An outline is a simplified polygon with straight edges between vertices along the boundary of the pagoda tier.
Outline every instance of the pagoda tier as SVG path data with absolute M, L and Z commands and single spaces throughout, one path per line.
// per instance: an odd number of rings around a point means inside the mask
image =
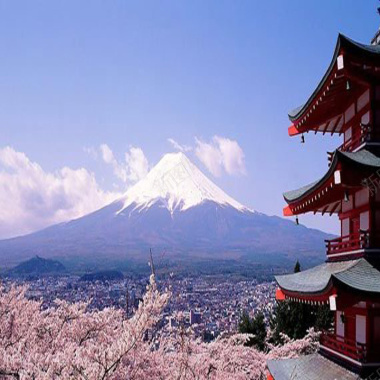
M 380 88 L 375 84 L 380 83 L 380 47 L 378 46 L 360 44 L 342 35 L 339 35 L 334 54 L 328 70 L 311 96 L 305 104 L 289 113 L 289 117 L 293 124 L 289 128 L 289 135 L 295 135 L 311 131 L 316 132 L 346 134 L 341 150 L 352 150 L 368 140 L 377 141 L 380 135 L 377 131 L 380 127 L 371 111 L 380 98 Z
M 283 211 L 285 216 L 297 215 L 309 212 L 334 214 L 338 214 L 341 224 L 341 237 L 326 241 L 327 256 L 329 261 L 358 258 L 367 255 L 380 255 L 380 197 L 380 148 L 373 147 L 354 152 L 344 152 L 337 150 L 333 154 L 330 166 L 326 174 L 319 180 L 309 185 L 296 190 L 285 193 L 284 198 L 288 204 Z
M 322 304 L 330 304 L 330 310 L 335 313 L 335 324 L 331 330 L 323 332 L 321 338 L 320 353 L 344 365 L 351 370 L 364 375 L 372 372 L 380 366 L 380 260 L 360 259 L 356 260 L 327 263 L 305 271 L 288 275 L 275 276 L 279 288 L 276 293 L 276 298 L 281 301 L 286 299 L 313 305 Z M 284 363 L 280 364 L 280 368 Z
M 328 170 L 324 176 L 319 180 L 293 191 L 289 191 L 283 194 L 285 201 L 289 204 L 283 209 L 284 216 L 289 216 L 303 214 L 309 212 L 317 212 L 333 214 L 342 212 L 344 199 L 358 191 L 364 188 L 376 193 L 377 189 L 373 187 L 380 183 L 380 152 L 365 149 L 357 152 L 343 152 L 336 150 L 332 156 L 332 160 Z

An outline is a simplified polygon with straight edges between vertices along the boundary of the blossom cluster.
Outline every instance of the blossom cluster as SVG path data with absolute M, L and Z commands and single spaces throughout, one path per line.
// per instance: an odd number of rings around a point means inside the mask
M 0 288 L 0 379 L 71 379 L 90 380 L 111 379 L 115 380 L 176 379 L 186 380 L 195 379 L 261 379 L 265 377 L 266 360 L 272 358 L 294 357 L 298 355 L 313 352 L 317 347 L 317 335 L 312 331 L 302 340 L 294 341 L 288 340 L 282 347 L 270 347 L 270 352 L 264 353 L 253 348 L 244 346 L 244 342 L 249 338 L 245 335 L 222 336 L 210 343 L 205 343 L 192 337 L 191 333 L 180 325 L 168 334 L 157 334 L 149 340 L 147 331 L 154 329 L 162 317 L 162 313 L 170 298 L 170 292 L 159 292 L 153 274 L 144 297 L 133 317 L 129 318 L 123 310 L 111 308 L 100 310 L 88 310 L 88 303 L 69 303 L 65 301 L 57 300 L 54 307 L 43 309 L 38 301 L 29 300 L 25 297 L 26 287 L 15 287 L 7 290 Z

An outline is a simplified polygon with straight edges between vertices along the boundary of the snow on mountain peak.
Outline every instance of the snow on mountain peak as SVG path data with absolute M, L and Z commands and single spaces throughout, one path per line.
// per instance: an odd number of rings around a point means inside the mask
M 158 164 L 151 169 L 147 176 L 128 190 L 121 199 L 124 203 L 122 208 L 119 213 L 132 204 L 136 204 L 136 208 L 141 209 L 148 208 L 158 201 L 164 202 L 169 211 L 172 212 L 177 209 L 181 211 L 185 210 L 197 205 L 206 200 L 213 201 L 222 205 L 229 205 L 241 211 L 245 211 L 249 209 L 242 205 L 229 196 L 205 176 L 187 157 L 183 152 L 165 154 L 158 163 Z

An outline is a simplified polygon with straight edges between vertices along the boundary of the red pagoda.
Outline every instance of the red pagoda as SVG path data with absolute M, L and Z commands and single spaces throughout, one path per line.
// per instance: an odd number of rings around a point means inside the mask
M 284 216 L 296 216 L 309 212 L 325 214 L 338 214 L 341 226 L 340 237 L 326 241 L 327 260 L 321 265 L 296 274 L 275 276 L 279 287 L 276 293 L 277 300 L 290 300 L 314 305 L 328 304 L 335 318 L 333 328 L 322 333 L 319 353 L 294 359 L 268 361 L 268 367 L 271 379 L 355 379 L 372 375 L 380 377 L 380 284 L 380 40 L 378 31 L 370 46 L 359 43 L 339 34 L 333 57 L 326 73 L 306 103 L 289 114 L 292 123 L 288 131 L 290 136 L 300 135 L 304 142 L 304 134 L 309 132 L 342 136 L 342 144 L 334 152 L 328 153 L 328 169 L 322 178 L 304 187 L 284 194 L 287 205 L 284 209 Z

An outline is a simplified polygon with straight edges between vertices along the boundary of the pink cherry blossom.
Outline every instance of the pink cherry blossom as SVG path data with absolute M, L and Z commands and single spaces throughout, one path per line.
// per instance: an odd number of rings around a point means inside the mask
M 151 341 L 146 338 L 146 332 L 151 329 L 155 329 L 162 317 L 162 313 L 170 298 L 170 292 L 159 292 L 153 274 L 144 297 L 133 317 L 127 318 L 125 311 L 112 308 L 101 310 L 89 310 L 87 303 L 69 303 L 65 301 L 57 300 L 54 307 L 43 310 L 41 302 L 29 300 L 25 297 L 26 288 L 13 286 L 7 291 L 0 286 L 0 378 L 31 379 L 65 379 L 93 380 L 108 379 L 143 380 L 147 379 L 184 380 L 212 379 L 216 380 L 245 379 L 265 379 L 266 359 L 292 357 L 313 352 L 318 348 L 318 335 L 312 329 L 304 339 L 296 341 L 288 340 L 285 345 L 278 347 L 268 345 L 271 351 L 264 353 L 243 345 L 248 336 L 240 334 L 229 336 L 222 336 L 209 344 L 193 338 L 191 330 L 185 328 L 183 324 L 169 331 L 159 329 Z

